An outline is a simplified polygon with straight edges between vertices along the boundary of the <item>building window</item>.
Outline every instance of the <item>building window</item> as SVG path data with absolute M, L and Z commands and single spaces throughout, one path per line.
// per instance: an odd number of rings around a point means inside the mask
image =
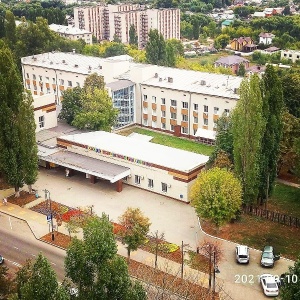
M 68 81 L 68 87 L 72 87 L 72 81 Z
M 141 180 L 141 176 L 135 175 L 135 184 L 138 184 L 139 185 Z
M 166 117 L 166 111 L 162 111 L 162 117 Z
M 35 84 L 34 86 L 34 90 L 37 90 L 37 86 Z
M 194 137 L 196 135 L 197 131 L 197 129 L 194 129 L 193 131 L 194 133 Z
M 156 103 L 156 97 L 154 96 L 152 96 L 152 102 Z
M 27 78 L 29 78 L 29 73 L 26 73 Z
M 214 114 L 217 115 L 219 114 L 219 108 L 218 107 L 214 107 Z
M 39 119 L 39 128 L 44 128 L 44 116 L 40 116 Z
M 43 86 L 40 86 L 40 91 L 43 92 Z
M 80 87 L 80 83 L 78 82 L 76 82 L 76 86 L 79 87 Z
M 171 100 L 171 106 L 177 106 L 177 101 L 175 100 Z
M 33 80 L 36 80 L 36 76 L 37 75 L 33 74 Z
M 188 115 L 182 115 L 182 121 L 183 121 L 187 122 L 188 120 Z
M 171 125 L 170 128 L 171 131 L 174 131 L 174 125 Z
M 144 101 L 147 101 L 147 95 L 144 95 Z
M 55 78 L 52 78 L 52 83 L 55 84 L 56 82 L 55 83 Z
M 208 113 L 208 106 L 206 105 L 204 105 L 204 112 L 207 113 Z
M 166 127 L 166 123 L 161 123 L 161 129 L 164 129 L 165 131 Z
M 194 117 L 194 123 L 198 123 L 198 117 Z
M 154 186 L 153 179 L 148 179 L 148 188 L 153 188 Z
M 167 188 L 168 190 L 167 184 L 162 182 L 161 184 L 162 186 L 162 192 L 168 193 L 167 192 Z
M 187 134 L 188 132 L 188 128 L 186 127 L 181 127 L 181 131 L 183 134 Z
M 203 121 L 204 125 L 207 126 L 208 126 L 208 119 L 204 118 Z
M 146 119 L 143 120 L 143 125 L 146 126 L 148 126 L 148 120 Z
M 46 83 L 49 83 L 49 77 L 46 77 Z
M 224 109 L 225 115 L 228 116 L 229 116 L 229 109 Z
M 152 115 L 156 116 L 157 111 L 155 110 L 157 109 L 152 109 Z
M 187 109 L 188 107 L 188 102 L 182 102 L 182 107 L 183 109 Z
M 43 76 L 39 75 L 39 80 L 42 81 L 42 77 Z
M 123 181 L 126 182 L 128 181 L 128 176 L 127 176 L 123 178 Z
M 47 94 L 50 94 L 50 88 L 47 88 Z
M 164 105 L 165 105 L 165 98 L 161 98 L 161 104 Z
M 213 128 L 216 129 L 217 127 L 217 122 L 214 121 Z
M 194 104 L 194 110 L 197 111 L 198 109 L 198 104 Z
M 171 113 L 171 119 L 177 119 L 177 114 L 175 113 Z
M 64 85 L 64 80 L 62 79 L 60 79 L 60 85 Z

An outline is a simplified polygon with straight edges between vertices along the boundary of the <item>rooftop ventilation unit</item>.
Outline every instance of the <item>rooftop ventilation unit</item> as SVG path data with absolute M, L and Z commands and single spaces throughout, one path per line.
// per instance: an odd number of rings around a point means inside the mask
M 162 80 L 161 76 L 159 79 L 160 83 Z
M 238 88 L 234 88 L 234 93 L 237 94 L 239 93 L 239 89 Z
M 168 77 L 168 81 L 169 83 L 173 83 L 173 78 L 172 77 Z
M 54 64 L 53 63 L 53 61 L 50 61 L 50 65 Z
M 200 83 L 200 85 L 204 85 L 202 86 L 206 85 L 206 81 L 205 80 L 201 80 Z
M 155 73 L 155 76 L 153 77 L 158 78 L 158 73 Z
M 92 67 L 90 66 L 87 68 L 90 70 L 92 70 Z
M 74 67 L 77 68 L 78 68 L 78 64 L 75 64 Z

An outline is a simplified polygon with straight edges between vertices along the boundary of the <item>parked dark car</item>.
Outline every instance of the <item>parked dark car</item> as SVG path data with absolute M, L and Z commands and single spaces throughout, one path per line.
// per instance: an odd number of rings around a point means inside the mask
M 261 266 L 268 267 L 274 267 L 274 262 L 280 259 L 280 255 L 276 255 L 274 254 L 274 250 L 272 246 L 265 246 L 262 253 L 261 260 Z
M 1 254 L 0 256 L 0 264 L 3 264 L 4 262 L 4 258 Z

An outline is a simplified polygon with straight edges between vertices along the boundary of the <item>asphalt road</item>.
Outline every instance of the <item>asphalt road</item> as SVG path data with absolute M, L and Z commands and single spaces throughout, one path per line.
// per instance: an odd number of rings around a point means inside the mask
M 41 252 L 47 257 L 58 277 L 58 281 L 62 281 L 64 278 L 64 259 L 66 254 L 64 250 L 50 245 L 46 243 L 36 240 L 28 226 L 25 222 L 18 219 L 9 217 L 4 214 L 0 213 L 0 253 L 5 259 L 6 266 L 12 270 L 16 270 L 25 263 L 27 259 L 35 259 L 37 255 Z

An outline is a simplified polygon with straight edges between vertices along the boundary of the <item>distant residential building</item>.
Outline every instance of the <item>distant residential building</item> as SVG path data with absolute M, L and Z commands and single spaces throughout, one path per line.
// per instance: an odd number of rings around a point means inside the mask
M 278 48 L 273 46 L 268 48 L 267 48 L 261 51 L 262 53 L 267 54 L 272 54 L 277 52 L 280 51 L 280 48 Z
M 144 47 L 148 40 L 148 34 L 151 29 L 157 29 L 162 34 L 165 39 L 180 39 L 180 9 L 148 9 L 141 5 L 137 4 L 128 4 L 106 5 L 100 4 L 95 6 L 79 7 L 74 8 L 74 19 L 76 27 L 90 31 L 96 36 L 98 40 L 108 40 L 112 41 L 116 36 L 123 43 L 129 43 L 129 30 L 131 25 L 134 25 L 137 34 L 139 46 Z
M 238 71 L 241 64 L 243 64 L 245 67 L 246 70 L 249 66 L 250 61 L 240 56 L 234 55 L 233 55 L 231 56 L 222 57 L 215 62 L 215 67 L 220 67 L 229 68 L 234 72 L 232 73 L 237 74 Z
M 272 44 L 272 41 L 275 37 L 275 35 L 271 33 L 262 32 L 261 34 L 260 32 L 259 38 L 259 42 L 260 44 L 264 44 L 267 45 Z
M 260 76 L 262 76 L 265 72 L 266 66 L 256 65 L 252 66 L 251 66 L 246 69 L 246 76 L 247 76 L 251 75 L 256 74 Z
M 277 14 L 277 10 L 274 8 L 266 8 L 264 9 L 265 17 L 269 17 Z
M 265 18 L 266 16 L 265 12 L 253 12 L 255 13 L 251 16 L 254 18 Z
M 241 37 L 237 38 L 234 38 L 230 43 L 231 49 L 236 51 L 245 52 L 251 52 L 257 49 L 257 45 L 255 44 L 253 39 L 249 37 Z
M 221 24 L 221 28 L 223 29 L 227 27 L 228 27 L 234 23 L 234 20 L 224 20 Z
M 91 45 L 92 43 L 92 33 L 89 31 L 82 29 L 77 28 L 72 26 L 68 26 L 53 24 L 49 25 L 49 27 L 51 30 L 57 33 L 61 36 L 68 39 L 73 40 L 77 40 L 81 39 L 85 41 L 87 45 L 88 44 Z
M 281 59 L 287 59 L 291 60 L 294 63 L 300 59 L 300 50 L 281 50 Z

